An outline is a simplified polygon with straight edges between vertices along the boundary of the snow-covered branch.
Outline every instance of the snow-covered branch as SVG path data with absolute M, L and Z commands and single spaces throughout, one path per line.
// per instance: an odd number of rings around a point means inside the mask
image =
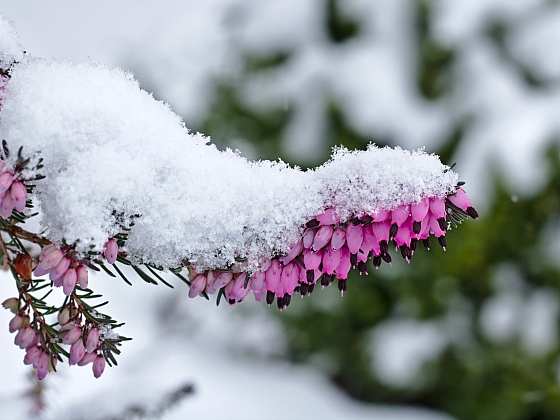
M 96 378 L 101 374 L 106 360 L 113 364 L 118 345 L 128 338 L 115 334 L 116 321 L 98 312 L 89 299 L 95 297 L 88 284 L 88 269 L 100 269 L 129 281 L 118 265 L 130 265 L 145 282 L 166 282 L 158 272 L 168 270 L 190 284 L 189 297 L 216 294 L 234 305 L 253 291 L 256 301 L 276 302 L 284 310 L 294 293 L 310 294 L 318 281 L 324 288 L 337 279 L 340 292 L 346 291 L 348 273 L 353 267 L 366 274 L 370 258 L 377 269 L 383 261 L 391 264 L 391 244 L 409 263 L 420 241 L 429 249 L 431 235 L 446 249 L 445 233 L 449 225 L 477 215 L 451 168 L 442 164 L 437 156 L 417 151 L 370 146 L 362 152 L 336 148 L 329 161 L 314 170 L 303 171 L 279 161 L 249 161 L 231 150 L 221 152 L 202 135 L 191 133 L 169 107 L 141 90 L 131 74 L 94 63 L 78 65 L 29 57 L 23 54 L 12 26 L 0 18 L 0 136 L 4 143 L 0 171 L 2 253 L 5 263 L 12 269 L 19 294 L 3 304 L 15 313 L 10 329 L 18 332 L 17 343 L 27 351 L 25 362 L 35 365 L 41 379 L 65 356 L 74 365 L 92 362 Z M 48 306 L 36 292 L 61 287 L 66 298 L 60 306 Z M 41 217 L 41 232 L 27 232 L 18 225 L 30 216 L 35 205 Z M 29 254 L 21 239 L 43 247 L 39 256 Z M 47 317 L 57 312 L 58 320 L 49 325 Z M 68 353 L 62 345 L 72 345 Z

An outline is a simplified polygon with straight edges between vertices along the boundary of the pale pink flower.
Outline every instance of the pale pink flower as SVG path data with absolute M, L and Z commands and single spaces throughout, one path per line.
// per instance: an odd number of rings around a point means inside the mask
M 116 241 L 113 237 L 107 241 L 107 242 L 104 247 L 104 255 L 106 259 L 109 264 L 113 264 L 116 260 L 118 255 L 118 246 Z
M 106 363 L 105 358 L 101 355 L 99 355 L 94 359 L 93 364 L 93 373 L 95 378 L 99 378 L 103 373 L 105 368 Z

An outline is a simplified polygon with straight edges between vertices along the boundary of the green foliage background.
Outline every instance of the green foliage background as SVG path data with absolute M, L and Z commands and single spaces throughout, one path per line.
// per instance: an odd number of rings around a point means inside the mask
M 370 266 L 370 276 L 363 278 L 354 273 L 349 281 L 349 290 L 343 299 L 337 298 L 338 290 L 319 292 L 302 302 L 294 302 L 288 311 L 279 316 L 289 332 L 289 355 L 294 361 L 311 362 L 322 366 L 336 384 L 356 399 L 387 404 L 415 404 L 447 412 L 459 419 L 472 420 L 560 419 L 560 388 L 558 382 L 559 346 L 539 355 L 525 348 L 518 334 L 501 341 L 488 339 L 481 329 L 480 316 L 485 303 L 496 293 L 496 273 L 504 266 L 513 267 L 524 282 L 523 295 L 527 297 L 537 289 L 557 293 L 560 287 L 560 272 L 557 265 L 543 257 L 543 241 L 551 225 L 558 222 L 560 211 L 560 149 L 558 140 L 550 139 L 551 146 L 543 158 L 550 166 L 549 178 L 541 190 L 515 200 L 497 170 L 488 181 L 494 192 L 480 221 L 466 221 L 459 229 L 448 232 L 448 251 L 419 249 L 410 266 L 399 260 L 391 270 L 387 265 L 376 271 Z M 343 145 L 351 149 L 364 149 L 368 143 L 399 145 L 399 139 L 369 138 L 362 136 L 349 123 L 342 109 L 335 100 L 325 100 L 323 112 L 329 127 L 322 146 L 312 157 L 289 158 L 281 139 L 295 111 L 283 107 L 263 109 L 251 106 L 244 99 L 240 86 L 251 78 L 287 65 L 292 53 L 287 49 L 271 51 L 261 55 L 242 55 L 243 69 L 235 79 L 216 80 L 212 106 L 203 123 L 195 129 L 205 133 L 221 148 L 229 146 L 228 139 L 240 139 L 251 144 L 258 158 L 273 159 L 277 157 L 304 168 L 322 164 L 329 156 L 332 145 Z M 372 367 L 370 339 L 372 329 L 389 318 L 402 316 L 423 321 L 438 321 L 451 313 L 464 320 L 455 333 L 465 339 L 449 343 L 438 357 L 423 366 L 421 372 L 413 382 L 403 387 L 390 386 L 381 381 Z M 461 49 L 442 45 L 432 35 L 431 21 L 435 3 L 419 0 L 415 5 L 415 29 L 417 37 L 416 90 L 427 101 L 445 101 L 459 77 L 453 69 Z M 534 74 L 531 68 L 517 61 L 508 50 L 504 38 L 513 23 L 497 17 L 485 25 L 485 35 L 489 43 L 499 50 L 504 62 L 521 75 L 529 89 L 549 89 L 551 84 Z M 325 14 L 323 26 L 330 42 L 344 48 L 346 43 L 360 36 L 364 28 L 358 17 L 345 15 L 335 0 L 324 2 Z M 455 122 L 454 128 L 433 152 L 439 154 L 444 163 L 451 163 L 472 123 L 471 116 L 463 116 Z

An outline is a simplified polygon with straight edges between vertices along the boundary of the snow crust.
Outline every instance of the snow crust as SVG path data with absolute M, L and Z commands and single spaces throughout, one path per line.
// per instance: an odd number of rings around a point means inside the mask
M 3 101 L 0 134 L 14 150 L 24 145 L 25 154 L 39 153 L 45 159 L 44 180 L 37 183 L 37 197 L 43 216 L 43 228 L 55 243 L 75 244 L 77 252 L 101 251 L 104 243 L 135 219 L 125 250 L 134 262 L 150 262 L 166 267 L 175 267 L 188 262 L 198 269 L 225 267 L 234 263 L 236 257 L 248 258 L 249 268 L 255 268 L 262 259 L 287 250 L 301 236 L 305 222 L 332 206 L 343 219 L 415 202 L 425 197 L 442 197 L 452 191 L 458 176 L 439 162 L 439 158 L 421 151 L 411 152 L 399 149 L 380 149 L 371 144 L 366 151 L 358 152 L 336 149 L 330 161 L 315 170 L 303 171 L 280 162 L 263 161 L 251 162 L 232 151 L 220 152 L 202 135 L 189 132 L 182 121 L 169 107 L 141 89 L 131 74 L 118 69 L 109 69 L 97 63 L 76 64 L 28 57 L 13 68 Z

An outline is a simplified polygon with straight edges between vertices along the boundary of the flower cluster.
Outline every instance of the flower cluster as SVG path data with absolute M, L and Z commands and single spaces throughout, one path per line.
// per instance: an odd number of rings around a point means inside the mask
M 55 287 L 62 287 L 64 295 L 68 296 L 73 292 L 77 283 L 82 289 L 86 289 L 88 285 L 88 273 L 86 265 L 82 262 L 75 259 L 71 247 L 64 246 L 60 249 L 53 244 L 49 244 L 43 248 L 39 257 L 39 263 L 33 272 L 36 277 L 40 277 L 49 274 L 49 277 Z M 110 265 L 115 263 L 118 253 L 118 246 L 115 239 L 111 238 L 106 243 L 104 247 L 104 257 Z
M 378 269 L 383 261 L 391 265 L 389 247 L 392 243 L 405 260 L 409 263 L 421 240 L 426 249 L 430 249 L 430 235 L 434 236 L 442 248 L 446 248 L 446 232 L 449 222 L 455 224 L 468 216 L 477 219 L 478 215 L 462 188 L 458 187 L 454 194 L 444 198 L 427 197 L 416 203 L 402 205 L 392 210 L 381 210 L 374 214 L 363 214 L 342 222 L 337 216 L 335 209 L 330 208 L 307 223 L 301 239 L 291 246 L 288 254 L 263 261 L 258 271 L 251 274 L 243 271 L 243 266 L 224 271 L 211 270 L 201 273 L 191 272 L 191 285 L 188 296 L 192 298 L 204 293 L 213 294 L 220 289 L 230 304 L 241 302 L 252 290 L 256 301 L 260 302 L 266 297 L 268 306 L 276 299 L 280 311 L 288 306 L 294 293 L 300 292 L 302 297 L 311 293 L 319 279 L 323 289 L 338 279 L 338 287 L 342 295 L 347 288 L 347 277 L 351 268 L 357 268 L 360 274 L 368 274 L 368 260 L 372 258 L 374 267 Z
M 70 365 L 84 366 L 93 362 L 93 373 L 95 378 L 99 378 L 103 372 L 106 364 L 105 358 L 101 352 L 103 343 L 102 336 L 100 336 L 100 327 L 94 323 L 87 321 L 82 325 L 77 317 L 72 321 L 70 317 L 71 313 L 69 307 L 64 307 L 58 315 L 58 319 L 60 326 L 60 331 L 62 338 L 62 344 L 70 345 L 69 360 Z M 76 313 L 75 307 L 72 313 Z
M 3 161 L 0 161 L 0 215 L 4 218 L 9 218 L 15 208 L 18 212 L 23 212 L 25 208 L 28 196 L 27 189 L 23 182 L 19 180 L 14 180 L 15 176 L 14 172 L 7 170 L 6 165 Z

